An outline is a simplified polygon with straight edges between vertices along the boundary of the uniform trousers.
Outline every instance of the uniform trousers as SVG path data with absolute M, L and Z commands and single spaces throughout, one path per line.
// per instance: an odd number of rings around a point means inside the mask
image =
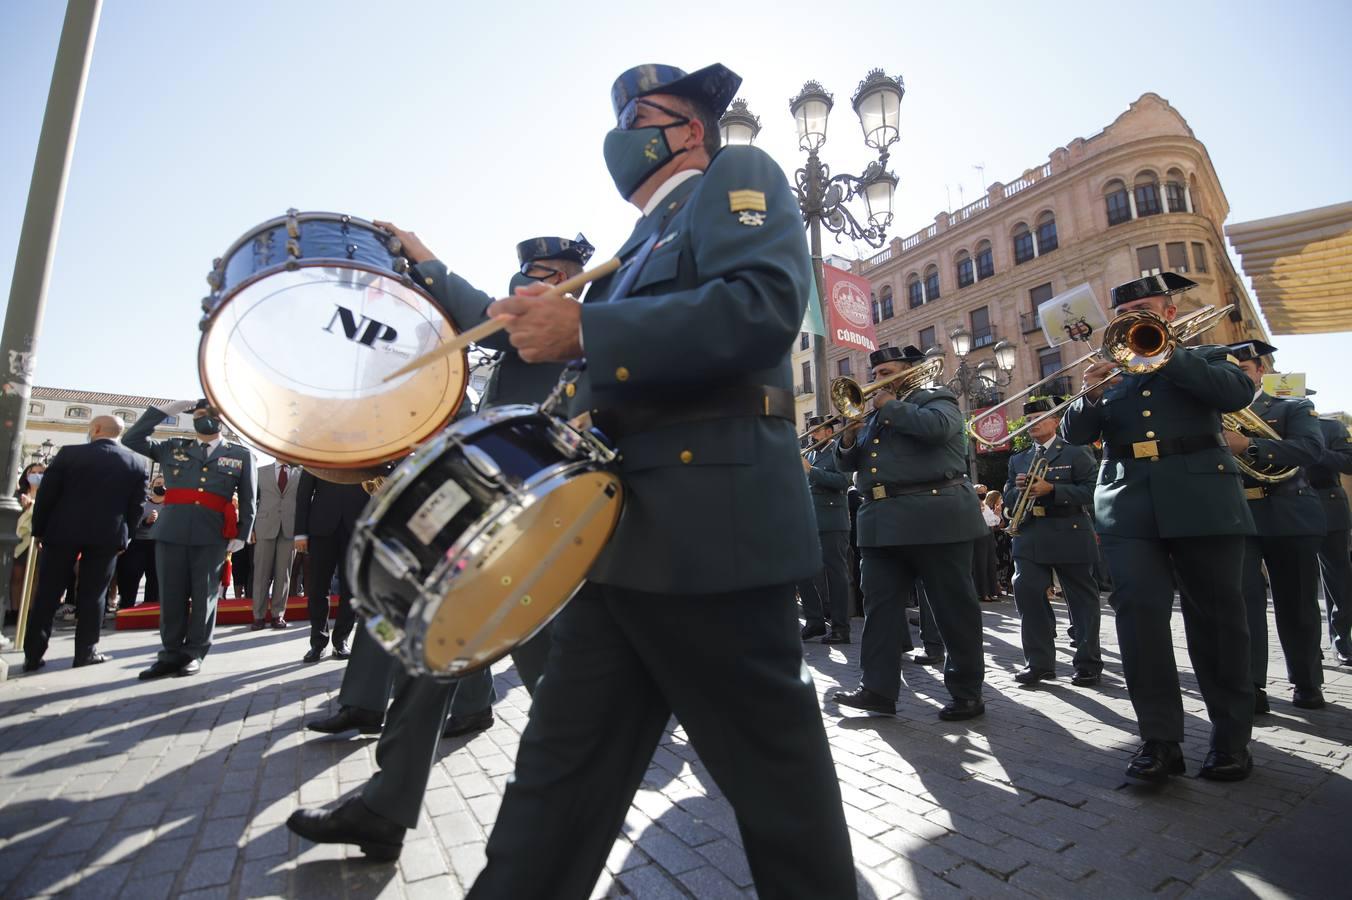
M 1273 609 L 1279 640 L 1285 656 L 1289 683 L 1300 688 L 1317 688 L 1323 683 L 1321 641 L 1322 623 L 1317 599 L 1319 579 L 1318 554 L 1322 536 L 1291 536 L 1281 537 L 1251 536 L 1246 538 L 1243 571 L 1243 590 L 1250 636 L 1250 676 L 1258 690 L 1266 689 L 1268 661 L 1267 588 L 1263 581 L 1262 566 L 1265 562 L 1271 588 Z
M 291 582 L 291 568 L 295 555 L 294 538 L 279 537 L 275 538 L 259 538 L 254 545 L 253 564 L 253 581 L 250 585 L 254 620 L 262 620 L 270 615 L 274 618 L 284 618 Z
M 221 573 L 226 553 L 226 543 L 192 545 L 156 541 L 156 564 L 161 596 L 160 615 L 160 632 L 163 648 L 158 655 L 159 661 L 177 665 L 205 658 L 211 646 L 221 585 Z
M 351 603 L 352 596 L 346 573 L 345 557 L 351 536 L 350 532 L 340 531 L 332 535 L 309 537 L 309 564 L 305 579 L 308 613 L 311 626 L 310 642 L 313 649 L 323 650 L 331 641 L 328 620 L 330 591 L 335 572 L 338 578 L 338 605 L 331 636 L 334 645 L 346 643 L 356 623 L 356 614 Z
M 145 604 L 155 604 L 159 602 L 159 594 L 155 560 L 155 541 L 151 539 L 135 539 L 130 542 L 128 548 L 116 559 L 116 580 L 118 588 L 118 602 L 121 609 L 131 608 L 137 604 L 141 580 L 145 579 Z
M 1211 747 L 1232 754 L 1246 750 L 1251 736 L 1254 699 L 1249 672 L 1249 638 L 1241 586 L 1245 536 L 1225 535 L 1161 539 L 1124 537 L 1106 534 L 1100 536 L 1101 546 L 1115 586 L 1110 601 L 1115 613 L 1123 668 L 1142 739 L 1181 743 L 1184 736 L 1184 718 L 1171 625 L 1177 571 L 1187 647 L 1212 726 Z
M 906 620 L 906 599 L 917 577 L 922 579 L 945 652 L 944 683 L 954 699 L 980 701 L 984 676 L 982 614 L 972 578 L 973 541 L 953 543 L 861 548 L 865 619 L 861 650 L 864 688 L 894 700 L 900 693 L 902 634 L 910 630 Z
M 995 533 L 991 533 L 974 541 L 973 550 L 974 559 L 973 563 L 974 583 L 979 598 L 995 598 L 1001 594 L 996 567 L 996 554 L 997 550 Z
M 829 618 L 833 632 L 848 635 L 850 631 L 848 572 L 849 536 L 848 531 L 824 531 L 818 533 L 821 546 L 823 568 L 811 579 L 799 583 L 798 592 L 802 601 L 804 617 L 808 624 L 823 623 Z
M 910 595 L 915 597 L 919 615 L 919 629 L 924 654 L 935 659 L 943 659 L 946 654 L 945 649 L 936 624 L 933 610 L 923 583 L 918 579 L 914 582 L 913 591 L 906 598 L 907 609 L 911 608 Z M 906 652 L 914 651 L 915 647 L 908 614 L 904 621 L 904 627 L 902 634 L 901 651 Z
M 79 557 L 75 602 L 76 608 L 75 659 L 80 659 L 92 651 L 99 641 L 104 610 L 104 597 L 113 575 L 118 547 L 96 547 L 44 542 L 39 553 L 37 580 L 24 646 L 25 657 L 31 660 L 42 659 L 47 649 L 53 628 L 54 618 L 62 597 L 69 585 L 71 572 Z
M 487 864 L 468 895 L 473 900 L 585 900 L 592 891 L 670 716 L 675 714 L 708 771 L 735 811 L 753 880 L 761 898 L 855 898 L 856 882 L 838 783 L 822 723 L 816 691 L 803 658 L 792 584 L 705 595 L 660 595 L 588 583 L 556 620 L 551 650 L 517 754 L 515 776 L 508 783 L 487 848 Z
M 1342 649 L 1337 651 L 1346 656 L 1352 654 L 1352 597 L 1352 563 L 1349 559 L 1349 529 L 1328 531 L 1320 545 L 1319 556 L 1330 641 L 1336 645 L 1342 641 Z
M 1055 637 L 1055 614 L 1045 595 L 1052 583 L 1053 571 L 1059 579 L 1068 608 L 1077 646 L 1073 662 L 1074 670 L 1100 674 L 1103 668 L 1099 637 L 1101 613 L 1099 592 L 1092 573 L 1093 564 L 1046 564 L 1016 557 L 1013 586 L 1015 599 L 1021 620 L 1021 638 L 1026 664 L 1034 670 L 1054 671 L 1056 660 Z

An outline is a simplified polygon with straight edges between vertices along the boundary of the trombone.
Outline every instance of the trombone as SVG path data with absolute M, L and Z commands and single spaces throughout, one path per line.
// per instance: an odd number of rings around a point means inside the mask
M 903 399 L 914 391 L 938 379 L 943 374 L 944 360 L 942 356 L 935 355 L 899 373 L 862 386 L 854 379 L 844 376 L 833 379 L 829 388 L 831 402 L 837 413 L 797 437 L 800 442 L 809 438 L 814 431 L 842 420 L 853 421 L 861 419 L 869 413 L 868 398 L 882 388 L 895 385 L 893 392 Z M 801 451 L 802 455 L 824 446 L 837 436 L 833 434 L 828 438 L 812 443 Z
M 1179 346 L 1213 327 L 1234 307 L 1230 304 L 1222 307 L 1205 306 L 1170 323 L 1150 310 L 1136 309 L 1119 315 L 1107 325 L 1101 347 L 1065 365 L 1021 391 L 969 420 L 965 429 L 972 438 L 988 447 L 999 446 L 1024 433 L 1044 419 L 1061 414 L 1070 404 L 1123 373 L 1142 374 L 1156 371 L 1169 361 Z M 997 409 L 1002 409 L 1032 394 L 1045 385 L 1095 357 L 1114 362 L 1118 365 L 1101 380 L 1064 399 L 1050 410 L 1028 419 L 1023 426 L 994 440 L 983 438 L 975 429 L 976 421 Z

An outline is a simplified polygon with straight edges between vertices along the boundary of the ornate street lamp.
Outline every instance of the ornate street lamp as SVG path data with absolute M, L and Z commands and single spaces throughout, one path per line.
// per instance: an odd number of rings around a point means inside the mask
M 794 186 L 804 223 L 808 230 L 818 296 L 825 307 L 821 238 L 822 227 L 836 235 L 837 243 L 847 238 L 881 249 L 893 217 L 893 201 L 898 178 L 887 170 L 888 149 L 899 140 L 899 110 L 905 87 L 900 77 L 887 76 L 882 69 L 873 69 L 859 85 L 851 99 L 867 145 L 880 153 L 861 175 L 833 174 L 817 153 L 826 142 L 828 119 L 835 101 L 819 82 L 809 80 L 789 103 L 801 149 L 808 153 L 806 164 L 795 172 Z M 759 120 L 749 112 L 744 102 L 736 99 L 720 123 L 724 144 L 751 143 L 759 130 Z M 813 367 L 816 371 L 816 411 L 820 416 L 830 412 L 826 368 L 826 341 L 819 334 L 814 341 Z M 862 222 L 846 205 L 855 198 L 863 200 L 864 212 Z
M 992 401 L 999 390 L 1013 382 L 1012 371 L 1016 365 L 1017 351 L 1013 344 L 1005 340 L 997 341 L 993 347 L 994 360 L 986 359 L 974 366 L 969 365 L 968 357 L 972 349 L 972 333 L 966 328 L 960 325 L 949 334 L 951 348 L 958 361 L 957 369 L 945 385 L 957 395 L 966 414 L 974 408 Z M 975 480 L 974 463 L 969 453 L 968 463 L 970 476 Z M 942 354 L 942 350 L 937 347 L 928 352 Z
M 40 446 L 41 458 L 41 462 L 45 465 L 50 464 L 51 458 L 56 445 L 49 439 L 48 439 L 43 441 Z

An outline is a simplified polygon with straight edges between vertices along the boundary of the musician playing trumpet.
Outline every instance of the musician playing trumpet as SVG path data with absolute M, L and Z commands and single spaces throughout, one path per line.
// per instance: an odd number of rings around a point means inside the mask
M 1013 589 L 1021 620 L 1021 636 L 1026 664 L 1015 676 L 1015 681 L 1027 685 L 1055 677 L 1055 616 L 1045 596 L 1055 574 L 1061 583 L 1077 642 L 1072 684 L 1084 687 L 1098 684 L 1103 666 L 1099 645 L 1100 599 L 1092 568 L 1098 553 L 1087 505 L 1092 504 L 1097 463 L 1087 448 L 1066 442 L 1058 436 L 1059 415 L 1043 418 L 1028 431 L 1033 446 L 1011 457 L 1005 493 L 1007 508 L 1027 510 L 1013 537 L 1014 576 Z M 1058 398 L 1037 398 L 1024 404 L 1024 416 L 1047 412 L 1058 402 Z M 1029 481 L 1028 471 L 1045 466 L 1045 476 Z

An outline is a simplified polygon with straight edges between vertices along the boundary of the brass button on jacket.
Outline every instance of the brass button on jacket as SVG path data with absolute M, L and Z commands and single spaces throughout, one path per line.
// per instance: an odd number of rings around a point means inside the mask
M 625 367 L 621 366 L 616 369 L 615 374 L 615 379 L 622 382 L 627 381 L 630 376 L 629 370 Z
M 693 452 L 687 449 L 681 451 L 678 457 L 683 464 L 688 464 L 692 462 L 694 457 Z

